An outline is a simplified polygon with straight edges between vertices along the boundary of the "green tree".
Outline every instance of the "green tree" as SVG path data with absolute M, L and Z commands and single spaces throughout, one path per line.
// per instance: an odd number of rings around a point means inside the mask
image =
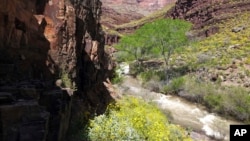
M 138 32 L 143 32 L 147 34 L 145 40 L 150 41 L 152 47 L 157 47 L 159 50 L 160 55 L 164 58 L 164 60 L 167 67 L 169 64 L 169 59 L 174 50 L 175 49 L 184 45 L 188 40 L 186 34 L 187 31 L 191 29 L 191 24 L 188 22 L 182 20 L 176 19 L 175 20 L 171 19 L 161 19 L 154 22 L 145 24 L 142 28 L 140 28 Z
M 169 59 L 175 48 L 183 46 L 188 40 L 186 34 L 187 31 L 191 29 L 191 24 L 188 22 L 182 20 L 176 19 L 175 20 L 171 19 L 162 19 L 149 23 L 148 23 L 143 26 L 137 30 L 134 34 L 123 37 L 117 47 L 120 51 L 127 52 L 127 54 L 123 54 L 123 58 L 129 59 L 130 60 L 134 59 L 135 60 L 143 59 L 151 55 L 161 55 L 164 59 L 166 66 L 170 65 L 169 64 Z M 133 57 L 130 56 L 132 55 Z
M 119 51 L 120 52 L 119 56 L 118 61 L 128 61 L 137 60 L 137 61 L 141 60 L 145 58 L 148 53 L 149 55 L 149 46 L 147 46 L 147 41 L 145 41 L 145 35 L 140 32 L 136 32 L 133 34 L 122 37 L 119 43 L 116 47 Z

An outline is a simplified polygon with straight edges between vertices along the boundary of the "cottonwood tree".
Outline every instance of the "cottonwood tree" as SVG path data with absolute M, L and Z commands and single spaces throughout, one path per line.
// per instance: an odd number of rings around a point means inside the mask
M 184 45 L 188 40 L 186 34 L 187 31 L 191 29 L 191 25 L 190 23 L 183 20 L 175 19 L 176 20 L 170 19 L 161 19 L 154 22 L 145 24 L 144 26 L 140 28 L 138 32 L 143 32 L 148 35 L 143 39 L 148 42 L 149 40 L 151 45 L 152 46 L 158 48 L 159 50 L 160 55 L 164 58 L 165 64 L 168 68 L 169 64 L 169 59 L 174 50 L 175 49 Z
M 116 48 L 120 51 L 118 61 L 130 61 L 134 60 L 138 61 L 142 60 L 149 54 L 150 50 L 148 45 L 148 41 L 145 41 L 145 34 L 144 34 L 140 32 L 135 32 L 134 34 L 128 35 L 125 36 L 121 38 L 118 45 L 116 45 Z
M 187 31 L 191 29 L 191 25 L 190 23 L 183 20 L 175 19 L 176 20 L 170 19 L 161 19 L 150 23 L 145 24 L 145 25 L 140 28 L 133 34 L 125 36 L 121 39 L 119 44 L 116 46 L 119 50 L 123 52 L 120 56 L 122 60 L 126 61 L 131 60 L 138 60 L 146 58 L 149 56 L 156 55 L 154 56 L 159 55 L 163 57 L 165 62 L 166 68 L 168 68 L 169 64 L 169 59 L 175 48 L 183 46 L 188 40 L 186 34 Z

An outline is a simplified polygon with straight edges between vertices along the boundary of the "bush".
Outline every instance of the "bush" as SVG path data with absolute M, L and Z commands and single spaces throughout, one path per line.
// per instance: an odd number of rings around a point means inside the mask
M 230 115 L 234 117 L 236 117 L 236 119 L 243 121 L 250 122 L 250 97 L 249 92 L 242 88 L 230 87 L 228 88 L 227 89 L 227 94 L 225 94 L 225 95 L 222 102 L 223 104 L 223 112 L 228 115 Z
M 139 74 L 139 77 L 144 83 L 150 81 L 150 80 L 161 81 L 165 79 L 165 73 L 164 71 L 154 70 L 146 70 L 148 71 L 144 71 Z
M 182 97 L 191 101 L 203 104 L 210 110 L 213 112 L 216 112 L 221 114 L 225 116 L 231 116 L 238 120 L 240 120 L 246 122 L 250 122 L 250 98 L 249 91 L 244 88 L 230 86 L 232 87 L 224 87 L 219 85 L 215 83 L 211 83 L 200 80 L 194 77 L 186 76 L 188 77 L 183 77 L 174 79 L 170 84 L 164 87 L 164 92 L 174 92 L 179 91 L 178 95 Z
M 175 141 L 191 140 L 186 134 L 186 132 L 180 127 L 169 123 L 166 118 L 164 114 L 159 111 L 155 106 L 147 103 L 142 100 L 131 97 L 127 97 L 114 104 L 110 105 L 107 110 L 105 114 L 97 117 L 90 121 L 89 132 L 89 136 L 90 140 L 110 140 L 108 141 L 117 140 L 141 140 L 157 141 L 159 140 L 164 141 L 168 141 L 177 140 Z
M 61 79 L 63 84 L 63 87 L 69 88 L 73 88 L 73 85 L 71 80 L 67 72 L 66 71 L 62 71 L 60 74 Z
M 175 79 L 171 80 L 170 84 L 167 85 L 163 87 L 163 93 L 177 93 L 181 88 L 182 90 L 182 88 L 185 83 L 185 79 L 183 77 L 179 77 L 177 78 L 173 78 Z
M 111 80 L 112 84 L 119 84 L 123 82 L 123 76 L 119 75 L 116 71 L 114 75 L 114 76 Z
M 146 82 L 150 80 L 154 75 L 155 77 L 154 71 L 153 70 L 149 70 L 149 71 L 142 72 L 139 74 L 139 78 L 143 81 L 141 82 Z
M 205 100 L 206 106 L 210 109 L 211 109 L 215 112 L 221 112 L 222 110 L 222 100 L 223 102 L 222 98 L 223 98 L 221 94 L 208 94 L 210 95 L 206 95 L 204 98 L 204 102 Z
M 139 77 L 141 80 L 143 84 L 143 88 L 144 87 L 149 90 L 152 91 L 156 92 L 160 92 L 161 90 L 164 85 L 166 76 L 164 71 L 154 70 L 150 70 L 152 69 L 145 71 L 140 73 L 139 76 Z

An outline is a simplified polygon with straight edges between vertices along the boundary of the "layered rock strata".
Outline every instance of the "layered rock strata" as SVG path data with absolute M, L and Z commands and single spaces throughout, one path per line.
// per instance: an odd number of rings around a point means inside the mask
M 107 105 L 112 99 L 108 91 L 103 82 L 107 80 L 112 73 L 113 64 L 104 50 L 104 35 L 100 28 L 101 1 L 96 0 L 0 0 L 0 69 L 0 141 L 35 141 L 56 140 L 61 141 L 65 140 L 71 121 L 80 109 L 91 114 L 98 114 L 102 113 Z M 83 108 L 76 108 L 80 106 Z
M 233 18 L 236 14 L 241 14 L 239 13 L 250 11 L 250 1 L 248 0 L 178 0 L 176 3 L 175 7 L 167 13 L 166 17 L 179 18 L 187 20 L 193 23 L 194 25 L 194 30 L 198 31 L 196 34 L 201 37 L 206 37 L 219 31 L 219 27 L 216 26 L 216 24 L 221 22 L 229 18 Z

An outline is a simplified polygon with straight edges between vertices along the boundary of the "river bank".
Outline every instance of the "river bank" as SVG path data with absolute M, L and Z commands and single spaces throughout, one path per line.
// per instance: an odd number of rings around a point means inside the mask
M 165 95 L 160 93 L 156 93 L 148 90 L 142 87 L 139 81 L 134 78 L 130 76 L 124 76 L 124 81 L 120 84 L 115 86 L 118 92 L 122 95 L 131 95 L 142 98 L 147 101 L 152 102 L 158 105 L 161 110 L 168 115 L 170 122 L 181 125 L 186 128 L 191 130 L 190 135 L 192 139 L 198 141 L 202 141 L 225 140 L 225 141 L 229 140 L 229 124 L 242 124 L 239 122 L 225 119 L 213 113 L 209 113 L 204 106 L 197 104 L 189 102 L 179 97 L 170 95 Z

